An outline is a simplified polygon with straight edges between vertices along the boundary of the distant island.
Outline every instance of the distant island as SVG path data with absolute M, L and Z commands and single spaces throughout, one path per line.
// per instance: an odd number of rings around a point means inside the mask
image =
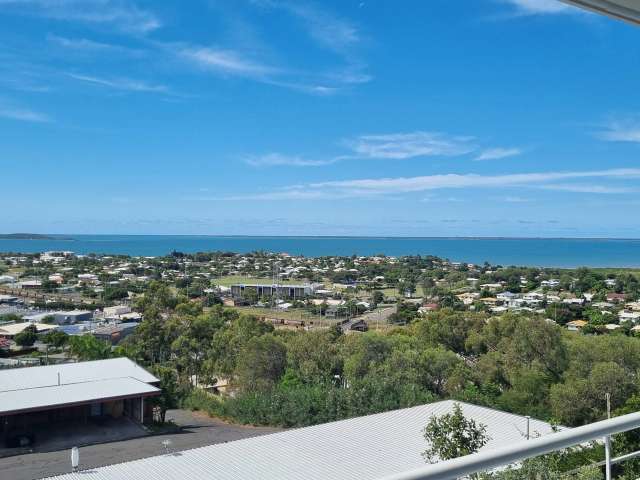
M 44 234 L 22 233 L 13 233 L 11 234 L 0 234 L 0 240 L 72 240 L 71 238 L 65 237 L 53 236 Z

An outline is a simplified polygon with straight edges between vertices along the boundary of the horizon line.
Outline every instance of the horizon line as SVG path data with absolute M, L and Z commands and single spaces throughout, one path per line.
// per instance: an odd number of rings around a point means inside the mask
M 120 233 L 116 234 L 106 233 L 95 234 L 87 233 L 32 233 L 19 232 L 15 233 L 0 233 L 0 236 L 7 235 L 39 235 L 55 237 L 84 237 L 88 236 L 119 237 L 190 237 L 213 238 L 270 238 L 293 239 L 297 238 L 305 239 L 409 239 L 460 240 L 595 240 L 640 241 L 640 237 L 632 237 L 578 236 L 573 237 L 563 236 L 498 236 L 466 235 L 420 236 L 411 235 L 407 236 L 399 235 L 268 235 L 260 234 L 256 235 L 250 234 L 202 234 L 132 233 Z M 38 239 L 0 238 L 0 240 L 40 240 Z

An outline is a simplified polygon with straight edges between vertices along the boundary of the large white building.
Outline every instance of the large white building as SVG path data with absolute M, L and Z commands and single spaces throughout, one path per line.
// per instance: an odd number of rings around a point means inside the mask
M 159 383 L 158 379 L 126 357 L 106 360 L 0 370 L 0 441 L 7 441 L 16 436 L 37 437 L 37 432 L 42 429 L 55 429 L 58 423 L 81 421 L 89 417 L 105 416 L 116 417 L 126 416 L 138 422 L 143 422 L 150 417 L 149 409 L 144 400 L 148 397 L 158 395 L 161 390 L 154 385 Z
M 431 417 L 451 413 L 454 401 L 442 401 L 436 403 L 345 420 L 226 443 L 170 454 L 54 477 L 59 480 L 182 480 L 186 478 L 206 480 L 371 480 L 426 466 L 421 454 L 427 446 L 422 431 Z M 460 402 L 465 417 L 485 425 L 490 440 L 483 450 L 498 448 L 526 441 L 527 419 L 521 416 Z M 553 428 L 543 421 L 530 420 L 531 437 L 552 434 Z

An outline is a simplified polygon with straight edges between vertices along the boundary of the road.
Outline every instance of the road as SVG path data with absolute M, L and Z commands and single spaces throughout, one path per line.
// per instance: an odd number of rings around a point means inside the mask
M 392 314 L 397 312 L 397 306 L 393 305 L 395 306 L 383 307 L 374 311 L 367 312 L 360 316 L 355 318 L 358 320 L 364 320 L 370 327 L 374 327 L 378 325 L 378 323 L 381 325 L 386 325 L 388 319 Z
M 167 411 L 167 420 L 171 419 L 181 427 L 181 432 L 165 435 L 155 435 L 129 440 L 89 446 L 80 448 L 80 468 L 86 469 L 134 460 L 164 453 L 163 441 L 169 439 L 171 442 L 170 451 L 179 451 L 219 443 L 227 442 L 275 432 L 280 430 L 273 428 L 230 425 L 219 420 L 210 418 L 201 413 L 179 410 Z M 70 472 L 70 450 L 42 453 L 33 453 L 0 459 L 0 480 L 32 480 Z

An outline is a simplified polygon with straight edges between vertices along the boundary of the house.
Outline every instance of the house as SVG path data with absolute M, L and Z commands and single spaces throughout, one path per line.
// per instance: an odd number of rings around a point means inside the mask
M 0 295 L 0 304 L 9 305 L 16 305 L 20 302 L 18 297 L 7 295 Z
M 453 411 L 456 402 L 448 400 L 439 402 L 301 428 L 183 451 L 178 454 L 167 454 L 63 475 L 54 478 L 62 480 L 181 480 L 188 478 L 203 480 L 271 479 L 286 480 L 376 480 L 396 477 L 402 473 L 426 467 L 422 454 L 427 446 L 423 432 L 425 424 L 430 417 L 440 417 Z M 465 418 L 485 426 L 488 440 L 481 452 L 526 442 L 525 433 L 528 423 L 531 434 L 537 437 L 553 434 L 554 428 L 546 422 L 467 403 L 457 402 Z
M 567 330 L 572 331 L 580 331 L 588 322 L 584 320 L 572 320 L 574 321 L 567 322 L 566 326 Z
M 124 323 L 120 323 L 101 326 L 96 328 L 92 331 L 92 335 L 97 339 L 111 344 L 112 345 L 116 345 L 129 335 L 135 331 L 139 324 L 136 322 L 128 322 Z
M 636 323 L 640 320 L 640 312 L 635 312 L 624 310 L 619 312 L 618 317 L 620 322 L 626 321 L 630 321 Z
M 121 315 L 129 313 L 132 311 L 130 307 L 125 305 L 116 305 L 118 306 L 104 307 L 103 312 L 105 318 L 119 318 Z
M 161 394 L 156 385 L 160 380 L 126 357 L 96 361 L 0 370 L 0 441 L 11 443 L 13 438 L 20 436 L 38 439 L 38 431 L 51 431 L 69 424 L 102 417 L 118 418 L 124 416 L 141 424 L 152 419 L 151 407 L 144 399 Z
M 41 287 L 43 283 L 39 280 L 26 280 L 18 283 L 18 287 L 22 289 L 37 289 Z
M 489 283 L 480 285 L 480 289 L 485 289 L 493 292 L 497 291 L 503 288 L 503 284 L 501 283 Z
M 626 295 L 622 293 L 617 293 L 611 292 L 607 294 L 606 299 L 608 302 L 617 303 L 625 302 L 626 298 Z
M 17 335 L 22 332 L 28 327 L 35 326 L 37 333 L 44 333 L 48 331 L 56 329 L 57 325 L 37 323 L 23 322 L 25 323 L 13 323 L 0 325 L 0 337 L 9 338 L 13 338 Z
M 562 299 L 562 303 L 570 305 L 583 305 L 585 302 L 585 298 L 569 297 L 567 298 Z
M 467 292 L 462 294 L 456 295 L 456 296 L 459 300 L 463 302 L 464 305 L 469 305 L 473 304 L 476 299 L 479 298 L 480 294 L 476 292 L 471 293 Z

